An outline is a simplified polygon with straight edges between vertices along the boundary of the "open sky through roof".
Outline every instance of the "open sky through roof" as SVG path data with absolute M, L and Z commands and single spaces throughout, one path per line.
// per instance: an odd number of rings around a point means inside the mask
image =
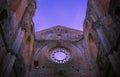
M 83 22 L 86 14 L 87 0 L 36 0 L 37 6 L 36 12 L 35 13 L 35 17 L 34 15 L 33 19 L 35 26 L 35 31 L 38 31 L 48 28 L 58 25 L 60 25 L 68 27 L 79 30 L 83 30 Z

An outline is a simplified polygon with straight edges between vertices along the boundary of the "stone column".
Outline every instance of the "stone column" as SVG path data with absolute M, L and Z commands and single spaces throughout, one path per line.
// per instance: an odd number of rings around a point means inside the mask
M 103 46 L 107 54 L 108 52 L 109 54 L 111 47 L 110 43 L 105 34 L 103 30 L 103 26 L 101 22 L 100 21 L 96 21 L 98 22 L 95 22 L 93 26 L 96 31 L 101 43 L 102 43 Z

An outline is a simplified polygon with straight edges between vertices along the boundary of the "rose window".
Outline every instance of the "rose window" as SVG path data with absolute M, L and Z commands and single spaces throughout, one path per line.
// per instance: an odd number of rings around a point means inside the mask
M 53 50 L 52 51 L 50 55 L 50 59 L 54 62 L 59 64 L 64 63 L 70 60 L 70 54 L 68 50 L 64 48 L 57 48 Z

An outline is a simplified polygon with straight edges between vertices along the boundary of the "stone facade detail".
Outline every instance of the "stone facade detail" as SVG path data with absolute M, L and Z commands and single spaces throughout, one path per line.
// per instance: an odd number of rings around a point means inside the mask
M 81 77 L 79 76 L 85 77 L 89 77 L 89 63 L 86 57 L 87 54 L 88 56 L 88 52 L 84 49 L 86 49 L 84 42 L 83 32 L 81 31 L 76 30 L 69 28 L 61 26 L 56 26 L 52 28 L 51 28 L 41 31 L 35 33 L 34 51 L 33 58 L 31 64 L 32 62 L 31 73 L 31 77 L 35 77 L 33 76 L 39 77 L 40 74 L 41 76 L 42 77 L 48 76 L 51 77 L 58 77 L 60 76 L 65 77 L 69 76 L 70 77 Z M 57 49 L 55 50 L 59 51 L 63 52 L 60 49 L 66 49 L 64 50 L 63 51 L 68 51 L 65 53 L 69 53 L 66 55 L 70 55 L 67 57 L 69 57 L 68 61 L 64 62 L 60 62 L 60 64 L 57 60 L 57 62 L 53 61 L 52 60 L 50 57 L 51 53 L 52 53 L 56 52 L 51 50 Z M 57 50 L 58 49 L 60 50 Z
M 118 59 L 120 59 L 118 56 L 120 56 L 120 55 L 118 55 L 120 52 L 119 53 L 120 37 L 120 26 L 117 25 L 120 25 L 120 9 L 117 8 L 120 8 L 120 0 L 89 0 L 88 2 L 88 6 L 86 16 L 84 23 L 84 35 L 86 43 L 88 47 L 89 53 L 91 53 L 91 59 L 93 62 L 91 63 L 91 67 L 96 67 L 98 71 L 91 70 L 91 74 L 95 74 L 91 77 L 98 77 L 95 72 L 99 73 L 99 76 L 102 77 L 119 77 L 120 75 L 118 72 L 120 70 L 119 66 L 120 67 Z M 95 55 L 96 57 L 93 56 Z M 96 59 L 93 59 L 94 58 Z
M 34 31 L 34 24 L 32 20 L 36 7 L 36 1 L 34 0 L 0 0 L 0 66 L 0 77 L 120 77 L 120 25 L 120 0 L 88 0 L 86 15 L 83 26 L 83 31 L 76 30 L 58 25 L 54 27 L 37 32 Z M 56 60 L 55 56 L 57 48 L 58 50 L 63 49 L 62 51 L 58 51 L 66 55 L 65 59 Z M 52 56 L 51 56 L 54 61 L 51 60 L 50 55 L 52 52 Z
M 0 77 L 25 77 L 27 74 L 28 68 L 30 64 L 29 61 L 31 55 L 33 42 L 34 31 L 34 27 L 33 23 L 32 18 L 34 14 L 35 8 L 36 10 L 36 5 L 35 0 L 1 0 L 0 3 L 0 66 Z M 30 54 L 29 55 L 25 55 L 26 52 Z M 27 24 L 23 24 L 23 22 L 25 23 Z M 29 57 L 29 59 L 26 58 Z M 25 50 L 28 49 L 30 50 Z M 29 37 L 29 41 L 28 39 Z

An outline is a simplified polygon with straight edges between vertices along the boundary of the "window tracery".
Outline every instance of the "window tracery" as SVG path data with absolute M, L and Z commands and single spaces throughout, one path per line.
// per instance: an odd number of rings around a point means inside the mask
M 55 49 L 51 51 L 50 55 L 50 59 L 54 62 L 60 64 L 65 63 L 70 60 L 71 56 L 70 55 L 69 50 L 68 50 L 64 48 L 55 48 Z

